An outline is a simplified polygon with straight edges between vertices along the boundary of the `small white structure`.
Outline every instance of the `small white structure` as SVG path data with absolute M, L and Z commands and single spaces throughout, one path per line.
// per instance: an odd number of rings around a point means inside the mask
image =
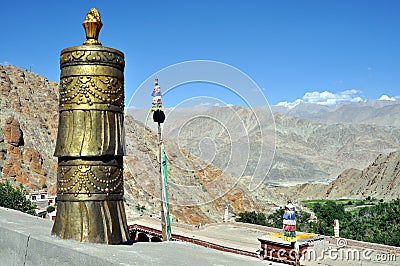
M 56 201 L 56 196 L 52 195 L 49 195 L 47 191 L 43 190 L 41 190 L 39 191 L 30 193 L 29 195 L 26 195 L 26 198 L 30 200 L 30 201 L 34 203 L 39 207 L 46 207 L 51 205 L 55 205 Z
M 55 220 L 56 212 L 56 211 L 50 212 L 52 213 L 47 213 L 47 210 L 48 206 L 54 206 L 56 203 L 57 197 L 54 195 L 49 195 L 47 191 L 43 190 L 33 192 L 28 195 L 26 195 L 26 198 L 36 205 L 36 207 L 35 211 L 37 216 L 43 218 L 47 218 L 51 220 Z
M 228 222 L 229 216 L 228 204 L 225 208 L 224 217 L 224 222 Z

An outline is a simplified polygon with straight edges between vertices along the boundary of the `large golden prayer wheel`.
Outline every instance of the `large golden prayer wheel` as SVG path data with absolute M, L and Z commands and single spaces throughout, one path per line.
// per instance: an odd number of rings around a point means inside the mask
M 98 39 L 99 32 L 102 25 L 98 11 L 92 7 L 83 23 L 86 33 L 86 40 L 83 45 L 67 48 L 61 51 L 60 64 L 61 73 L 60 78 L 59 124 L 55 155 L 58 159 L 57 186 L 57 216 L 52 230 L 53 234 L 63 239 L 71 239 L 86 242 L 117 244 L 128 240 L 128 234 L 126 218 L 123 202 L 123 157 L 125 153 L 124 126 L 124 54 L 118 50 L 102 46 Z

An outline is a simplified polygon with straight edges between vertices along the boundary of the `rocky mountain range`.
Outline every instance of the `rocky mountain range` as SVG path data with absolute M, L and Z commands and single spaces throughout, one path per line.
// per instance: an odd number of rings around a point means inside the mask
M 53 156 L 58 123 L 58 83 L 49 81 L 40 75 L 12 66 L 0 66 L 0 167 L 1 179 L 6 179 L 22 184 L 30 190 L 38 190 L 46 187 L 51 194 L 56 193 L 56 185 L 57 159 Z M 271 189 L 262 184 L 256 190 L 250 191 L 249 187 L 250 177 L 230 176 L 218 168 L 205 162 L 189 152 L 181 148 L 172 141 L 167 141 L 168 154 L 170 205 L 173 221 L 188 223 L 199 225 L 223 220 L 225 206 L 229 206 L 231 215 L 247 210 L 267 211 L 284 203 L 285 197 L 272 193 Z M 157 135 L 142 123 L 127 115 L 125 119 L 125 126 L 127 155 L 124 159 L 125 197 L 125 205 L 128 219 L 143 215 L 159 217 L 160 213 L 160 207 L 159 196 L 160 186 L 157 157 L 158 151 Z
M 315 121 L 334 124 L 341 123 L 363 124 L 383 126 L 391 126 L 400 127 L 400 105 L 399 101 L 381 100 L 368 100 L 366 101 L 362 101 L 355 103 L 340 103 L 336 105 L 329 106 L 302 102 L 294 107 L 290 108 L 282 106 L 272 106 L 272 110 L 275 112 L 291 116 L 308 119 Z
M 371 100 L 368 104 L 364 103 L 342 105 L 334 107 L 316 106 L 316 112 L 312 111 L 313 105 L 302 104 L 308 111 L 303 113 L 303 117 L 312 116 L 321 118 L 302 118 L 288 115 L 281 112 L 271 112 L 269 107 L 248 108 L 235 106 L 231 107 L 213 107 L 206 109 L 202 107 L 193 107 L 188 110 L 184 109 L 172 109 L 166 111 L 165 134 L 166 138 L 174 140 L 179 146 L 233 175 L 249 175 L 265 181 L 268 185 L 292 185 L 310 182 L 328 183 L 336 178 L 340 173 L 349 168 L 362 169 L 368 165 L 380 154 L 386 154 L 400 149 L 400 127 L 389 118 L 398 116 L 400 106 L 399 102 L 376 101 L 376 106 Z M 135 118 L 149 125 L 154 124 L 150 121 L 151 117 L 144 110 L 129 110 Z M 348 118 L 341 122 L 334 122 L 342 116 Z M 365 121 L 379 121 L 379 124 L 370 123 Z M 351 110 L 358 110 L 354 115 Z M 361 119 L 362 115 L 369 119 Z M 356 122 L 349 122 L 352 118 Z M 326 122 L 322 118 L 326 117 Z

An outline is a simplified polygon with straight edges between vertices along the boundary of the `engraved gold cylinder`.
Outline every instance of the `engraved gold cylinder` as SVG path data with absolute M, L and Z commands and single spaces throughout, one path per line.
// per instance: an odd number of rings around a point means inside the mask
M 63 239 L 73 239 L 78 241 L 99 243 L 118 244 L 128 240 L 128 231 L 123 199 L 123 157 L 125 153 L 124 126 L 124 54 L 118 50 L 98 45 L 82 45 L 62 50 L 60 58 L 60 70 L 59 126 L 55 151 L 55 155 L 58 159 L 57 188 L 57 216 L 51 233 Z

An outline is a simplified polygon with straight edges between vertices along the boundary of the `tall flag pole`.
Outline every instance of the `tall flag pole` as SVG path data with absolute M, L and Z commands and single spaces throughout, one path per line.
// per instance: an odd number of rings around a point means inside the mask
M 161 205 L 161 221 L 163 241 L 167 241 L 171 240 L 171 225 L 169 212 L 168 193 L 168 186 L 167 188 L 168 180 L 168 176 L 167 161 L 164 142 L 162 135 L 161 125 L 165 120 L 165 115 L 162 106 L 161 89 L 158 83 L 158 79 L 155 79 L 155 84 L 154 89 L 152 94 L 153 98 L 151 111 L 153 112 L 153 121 L 158 124 L 159 155 L 160 172 L 161 188 L 161 198 L 162 196 Z

